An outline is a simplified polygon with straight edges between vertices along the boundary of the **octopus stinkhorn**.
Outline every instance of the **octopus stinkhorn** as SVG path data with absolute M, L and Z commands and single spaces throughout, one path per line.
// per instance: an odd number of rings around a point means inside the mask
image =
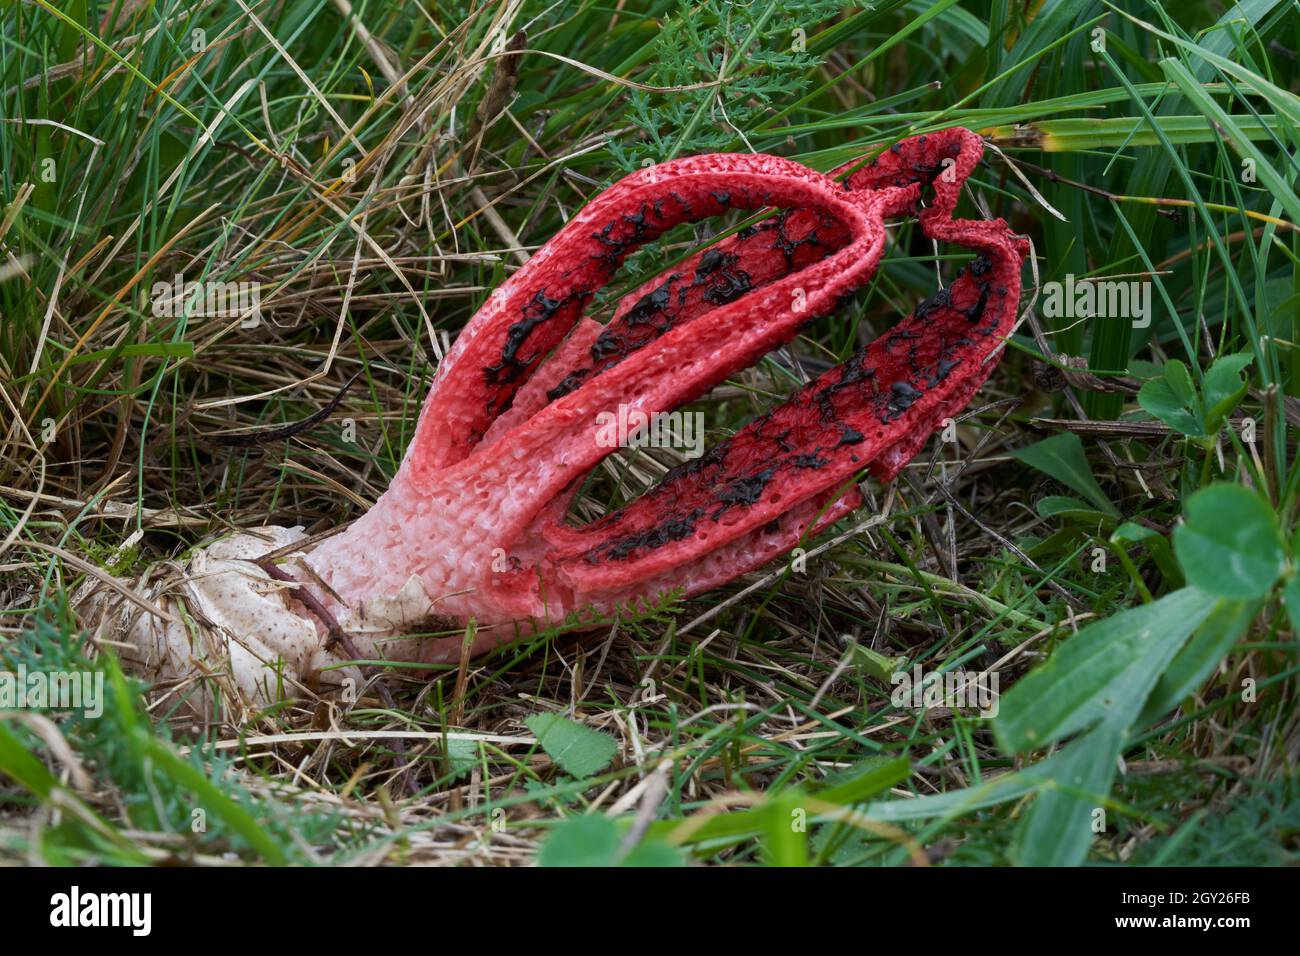
M 246 703 L 263 704 L 297 685 L 318 687 L 346 676 L 337 647 L 328 650 L 322 606 L 365 656 L 441 663 L 459 658 L 464 640 L 409 638 L 430 620 L 477 624 L 475 653 L 548 625 L 633 606 L 675 589 L 692 596 L 776 559 L 862 504 L 853 479 L 865 471 L 887 482 L 918 452 L 942 421 L 963 409 L 991 372 L 1016 318 L 1026 244 L 1002 222 L 953 219 L 960 190 L 983 153 L 978 135 L 956 128 L 900 141 L 860 168 L 851 165 L 826 175 L 773 155 L 705 155 L 671 161 L 629 175 L 600 194 L 485 301 L 441 364 L 402 464 L 381 499 L 342 533 L 284 559 L 273 578 L 255 559 L 303 539 L 298 529 L 263 528 L 220 541 L 195 555 L 165 591 L 150 593 L 166 617 L 124 603 L 111 620 L 126 636 L 135 665 L 155 682 L 214 676 Z M 614 449 L 597 440 L 596 416 L 621 406 L 650 414 L 680 408 L 793 339 L 803 326 L 873 278 L 885 247 L 885 219 L 913 213 L 924 236 L 976 252 L 959 276 L 894 328 L 704 454 L 672 469 L 656 487 L 617 511 L 580 527 L 566 522 L 570 504 L 584 478 Z M 676 226 L 734 210 L 773 210 L 773 215 L 699 253 L 623 298 L 608 326 L 582 315 L 632 250 Z M 88 602 L 101 606 L 114 592 L 99 591 Z M 298 588 L 313 592 L 310 610 Z

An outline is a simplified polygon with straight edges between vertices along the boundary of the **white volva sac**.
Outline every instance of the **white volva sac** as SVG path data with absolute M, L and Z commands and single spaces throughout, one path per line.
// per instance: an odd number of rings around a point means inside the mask
M 170 696 L 187 697 L 184 711 L 197 717 L 211 716 L 214 686 L 225 703 L 245 711 L 225 715 L 235 720 L 284 699 L 343 688 L 347 680 L 359 688 L 361 675 L 341 649 L 326 650 L 326 629 L 294 598 L 295 584 L 273 580 L 255 560 L 305 539 L 302 529 L 267 526 L 240 533 L 210 545 L 136 592 L 169 618 L 150 613 L 93 579 L 76 600 L 84 619 L 97 621 L 92 638 L 114 642 L 125 665 L 160 689 L 167 689 Z M 364 659 L 419 660 L 419 639 L 395 639 L 395 635 L 432 616 L 432 607 L 418 581 L 411 579 L 396 595 L 364 602 L 338 620 Z M 279 565 L 291 571 L 299 554 L 292 554 Z

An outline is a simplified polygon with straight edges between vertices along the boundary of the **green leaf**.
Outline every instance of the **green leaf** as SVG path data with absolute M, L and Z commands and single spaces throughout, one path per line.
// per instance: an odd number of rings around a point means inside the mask
M 1012 452 L 1012 457 L 1052 477 L 1080 493 L 1100 510 L 1111 515 L 1118 515 L 1118 511 L 1099 486 L 1087 461 L 1080 438 L 1072 432 L 1066 432 Z
M 1130 361 L 1128 368 L 1129 376 L 1142 382 L 1161 377 L 1163 371 L 1161 366 L 1153 362 L 1135 358 Z
M 1178 359 L 1170 359 L 1164 365 L 1162 371 L 1162 378 L 1178 400 L 1189 405 L 1195 401 L 1196 395 L 1195 387 L 1186 365 Z
M 901 822 L 936 818 L 951 820 L 979 810 L 1022 798 L 1034 792 L 1059 769 L 1063 762 L 1065 751 L 1059 751 L 1050 757 L 1019 770 L 999 775 L 965 788 L 905 799 L 894 799 L 875 802 L 864 807 L 861 812 L 868 818 L 881 822 Z
M 845 806 L 859 803 L 900 783 L 910 775 L 910 762 L 905 756 L 891 759 L 870 758 L 851 770 L 849 775 L 815 793 L 819 801 Z
M 1192 389 L 1190 398 L 1184 388 L 1190 389 L 1190 379 L 1183 380 L 1187 375 L 1186 367 L 1176 360 L 1166 362 L 1164 376 L 1148 380 L 1138 392 L 1138 400 L 1141 407 L 1157 419 L 1179 433 L 1189 437 L 1204 437 L 1206 430 Z M 1181 370 L 1181 376 L 1177 370 L 1171 371 L 1174 367 Z
M 624 833 L 617 822 L 601 814 L 573 816 L 555 827 L 539 849 L 536 863 L 542 867 L 663 867 L 682 866 L 683 860 L 680 853 L 672 847 L 661 841 L 645 839 L 624 856 L 620 855 Z
M 1221 599 L 1201 625 L 1160 676 L 1136 722 L 1137 726 L 1144 726 L 1159 719 L 1172 710 L 1206 680 L 1240 637 L 1245 633 L 1261 606 L 1261 601 L 1230 601 Z
M 1118 544 L 1138 543 L 1160 535 L 1156 531 L 1134 522 L 1126 521 L 1117 527 L 1111 536 L 1111 541 Z
M 635 847 L 620 861 L 619 865 L 630 868 L 668 868 L 685 866 L 685 861 L 681 852 L 676 848 L 662 841 L 645 839 Z
M 575 816 L 556 826 L 539 848 L 536 864 L 543 867 L 611 866 L 621 843 L 621 835 L 616 823 L 602 814 Z
M 1206 425 L 1208 434 L 1217 434 L 1230 412 L 1237 406 L 1248 391 L 1249 383 L 1241 377 L 1241 373 L 1254 358 L 1248 354 L 1236 354 L 1222 357 L 1215 361 L 1207 372 L 1203 383 Z
M 606 767 L 613 759 L 617 750 L 617 742 L 608 735 L 591 729 L 558 714 L 536 714 L 526 719 L 525 724 L 537 738 L 540 746 L 562 769 L 574 777 L 581 779 L 594 775 Z
M 1126 737 L 1127 727 L 1104 722 L 1060 751 L 1038 797 L 1018 827 L 1011 854 L 1018 864 L 1036 866 L 1078 865 L 1086 856 L 1093 832 L 1094 814 L 1106 801 Z M 1261 602 L 1236 602 L 1219 600 L 1186 645 L 1167 666 L 1149 696 L 1136 722 L 1143 725 L 1162 717 L 1205 680 L 1252 621 Z
M 1020 679 L 1003 697 L 993 727 L 1000 746 L 1008 752 L 1022 752 L 1042 747 L 1100 722 L 1122 731 L 1132 724 L 1157 679 L 1189 634 L 1209 615 L 1216 599 L 1193 588 L 1182 589 L 1151 603 L 1123 611 L 1087 627 L 1063 643 L 1046 662 Z
M 1213 625 L 1200 626 L 1222 609 L 1224 603 L 1191 587 L 1144 606 L 1124 611 L 1083 630 L 1052 655 L 1047 663 L 1020 680 L 1004 698 L 994 731 L 1003 747 L 1027 750 L 1096 724 L 1057 754 L 1035 801 L 1017 828 L 1011 855 L 1020 865 L 1079 865 L 1087 855 L 1097 811 L 1103 809 L 1129 730 L 1146 708 L 1163 707 L 1164 701 L 1199 673 L 1205 659 L 1223 640 L 1223 631 L 1235 627 L 1233 614 L 1214 619 Z M 1189 633 L 1200 628 L 1188 655 L 1178 654 Z M 1169 683 L 1161 688 L 1157 678 L 1172 671 Z
M 1094 813 L 1107 799 L 1122 747 L 1123 734 L 1121 730 L 1103 725 L 1069 744 L 1062 752 L 1060 762 L 1055 766 L 1053 775 L 1017 827 L 1011 852 L 1014 863 L 1024 866 L 1077 866 L 1084 860 L 1092 840 Z
M 1258 495 L 1239 485 L 1216 484 L 1197 492 L 1186 502 L 1184 524 L 1174 530 L 1174 549 L 1190 584 L 1208 593 L 1227 598 L 1257 598 L 1266 595 L 1282 573 L 1285 560 L 1283 540 L 1272 509 Z
M 796 786 L 779 793 L 759 809 L 765 821 L 762 844 L 764 859 L 770 866 L 791 867 L 807 866 L 809 860 L 808 837 L 809 813 L 807 805 L 807 795 Z
M 1101 512 L 1079 499 L 1068 496 L 1048 495 L 1037 500 L 1034 507 L 1041 517 L 1063 517 L 1079 519 L 1091 522 L 1099 520 L 1114 522 L 1115 515 Z
M 481 760 L 480 745 L 478 741 L 472 739 L 456 738 L 450 738 L 446 740 L 447 762 L 452 780 L 457 780 L 469 774 Z

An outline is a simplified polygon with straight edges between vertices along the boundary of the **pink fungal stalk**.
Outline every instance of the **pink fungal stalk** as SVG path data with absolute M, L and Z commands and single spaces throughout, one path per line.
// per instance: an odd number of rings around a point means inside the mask
M 458 659 L 462 638 L 390 643 L 431 620 L 479 625 L 475 653 L 565 619 L 649 601 L 673 588 L 697 595 L 771 561 L 862 504 L 853 479 L 865 470 L 884 482 L 896 476 L 944 419 L 958 414 L 988 377 L 1015 322 L 1026 244 L 1002 222 L 952 219 L 960 189 L 983 153 L 980 137 L 961 128 L 901 141 L 865 166 L 824 175 L 789 160 L 767 155 L 707 155 L 675 160 L 631 174 L 596 197 L 490 297 L 465 328 L 439 369 L 403 462 L 384 495 L 346 530 L 291 558 L 284 565 L 367 654 L 440 662 Z M 566 522 L 569 505 L 584 479 L 613 449 L 598 441 L 597 416 L 623 406 L 650 414 L 675 410 L 749 367 L 874 277 L 885 246 L 885 219 L 914 213 L 925 237 L 974 249 L 976 256 L 960 275 L 899 325 L 706 453 L 671 470 L 658 485 L 625 507 L 581 527 Z M 244 534 L 201 555 L 206 582 L 187 596 L 230 642 L 254 641 L 253 660 L 288 658 L 294 679 L 315 686 L 337 653 L 324 650 L 324 623 L 295 598 L 295 585 L 272 581 L 251 559 L 302 537 L 276 528 L 265 542 Z M 631 251 L 675 226 L 741 208 L 777 213 L 679 264 L 623 299 L 608 327 L 582 315 Z M 223 655 L 218 645 L 195 654 L 193 640 L 168 624 L 137 620 L 128 628 L 149 672 L 179 679 Z M 265 675 L 231 662 L 244 700 L 266 698 Z

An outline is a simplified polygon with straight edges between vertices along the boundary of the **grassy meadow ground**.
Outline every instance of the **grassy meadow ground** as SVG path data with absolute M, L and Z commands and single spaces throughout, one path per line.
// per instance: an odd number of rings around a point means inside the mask
M 16 863 L 713 864 L 745 865 L 1286 864 L 1300 857 L 1300 646 L 1290 614 L 1299 605 L 1300 403 L 1300 8 L 1294 0 L 1188 3 L 1153 0 L 877 0 L 869 5 L 806 0 L 499 0 L 3 0 L 0 24 L 0 669 L 103 674 L 104 713 L 0 705 L 0 860 Z M 999 367 L 949 435 L 936 435 L 892 486 L 866 482 L 869 505 L 807 545 L 805 557 L 586 635 L 553 634 L 424 679 L 396 666 L 358 700 L 282 703 L 240 726 L 179 727 L 105 647 L 89 643 L 68 598 L 88 575 L 132 578 L 230 530 L 270 522 L 319 531 L 354 519 L 381 493 L 404 451 L 439 354 L 494 288 L 604 186 L 649 162 L 710 151 L 773 152 L 824 171 L 902 137 L 960 124 L 990 144 L 964 194 L 962 216 L 1000 216 L 1034 242 L 1019 326 Z M 970 256 L 913 241 L 914 223 L 899 221 L 877 279 L 771 359 L 694 404 L 715 442 L 902 318 Z M 264 321 L 153 313 L 152 288 L 175 277 L 259 284 Z M 591 519 L 634 496 L 677 460 L 671 450 L 645 449 L 611 457 L 586 486 L 576 514 Z M 997 716 L 941 698 L 921 707 L 891 699 L 894 675 L 915 669 L 998 682 Z M 682 227 L 633 257 L 592 314 L 605 318 L 617 296 L 738 221 Z M 1050 286 L 1087 278 L 1134 284 L 1146 301 L 1100 318 L 1056 307 Z

